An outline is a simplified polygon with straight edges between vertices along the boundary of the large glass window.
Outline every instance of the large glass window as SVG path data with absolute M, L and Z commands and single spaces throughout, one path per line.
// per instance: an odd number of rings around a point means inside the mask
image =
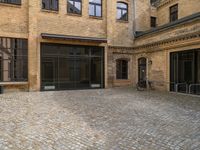
M 117 79 L 128 79 L 128 61 L 126 60 L 117 60 L 116 63 L 116 75 Z
M 42 9 L 44 9 L 49 10 L 58 11 L 58 0 L 42 0 Z
M 67 12 L 70 13 L 77 14 L 81 14 L 82 12 L 82 0 L 67 0 Z
M 102 0 L 89 0 L 89 15 L 92 16 L 98 17 L 102 17 Z
M 171 6 L 170 9 L 170 22 L 176 21 L 178 18 L 178 4 Z
M 28 51 L 27 40 L 23 39 L 9 38 L 0 38 L 0 81 L 3 82 L 26 81 L 28 80 Z
M 20 5 L 21 4 L 21 0 L 0 0 L 0 3 L 6 3 L 11 4 Z
M 43 90 L 55 90 L 78 89 L 101 88 L 103 88 L 104 76 L 103 66 L 104 62 L 103 53 L 103 47 L 78 46 L 72 45 L 50 44 L 43 43 L 41 46 L 41 88 Z
M 200 71 L 200 50 L 196 49 L 198 50 L 192 50 L 176 52 L 170 53 L 170 90 L 173 91 L 186 93 L 193 94 L 199 94 L 200 96 L 200 75 L 199 77 Z
M 117 2 L 117 20 L 129 21 L 128 20 L 128 4 L 121 2 Z

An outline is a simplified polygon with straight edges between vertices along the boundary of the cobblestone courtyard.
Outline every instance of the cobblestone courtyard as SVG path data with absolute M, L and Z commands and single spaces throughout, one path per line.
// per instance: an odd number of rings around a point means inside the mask
M 0 95 L 0 150 L 32 150 L 30 149 L 39 150 L 109 150 L 162 150 L 166 149 L 179 150 L 200 150 L 200 97 L 196 97 L 166 93 L 150 92 L 138 92 L 131 88 L 122 89 L 122 88 L 116 89 L 90 90 L 74 91 L 16 93 L 11 93 Z

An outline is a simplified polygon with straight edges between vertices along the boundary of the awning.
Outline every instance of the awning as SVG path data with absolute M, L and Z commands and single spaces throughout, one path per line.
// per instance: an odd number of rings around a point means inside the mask
M 106 43 L 107 41 L 107 39 L 105 38 L 87 37 L 77 36 L 65 35 L 55 34 L 41 33 L 41 37 L 44 39 L 51 39 L 66 40 L 71 40 L 86 41 L 91 42 Z

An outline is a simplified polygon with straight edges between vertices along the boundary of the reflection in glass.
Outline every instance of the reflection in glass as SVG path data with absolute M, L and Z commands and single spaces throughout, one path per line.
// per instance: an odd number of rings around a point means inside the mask
M 100 0 L 89 0 L 89 15 L 92 16 L 98 17 L 102 17 L 102 1 Z
M 41 90 L 57 90 L 74 89 L 103 88 L 103 54 L 103 49 L 100 47 L 78 46 L 67 45 L 57 44 L 41 44 L 41 69 L 42 79 Z M 49 49 L 52 53 L 47 53 Z
M 67 5 L 67 9 L 68 13 L 81 14 L 82 12 L 81 13 L 82 9 L 81 11 L 82 7 L 81 9 L 82 5 L 82 0 L 66 0 L 68 1 Z
M 1 82 L 6 82 L 23 81 L 27 81 L 28 79 L 28 41 L 24 39 L 8 38 L 0 38 L 0 76 Z
M 117 5 L 117 19 L 120 20 L 128 21 L 128 5 L 127 4 L 122 2 L 118 2 Z

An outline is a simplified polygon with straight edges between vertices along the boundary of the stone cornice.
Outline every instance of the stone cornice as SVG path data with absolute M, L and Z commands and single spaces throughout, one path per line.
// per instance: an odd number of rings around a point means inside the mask
M 157 7 L 158 9 L 162 7 L 175 1 L 179 1 L 177 0 L 162 0 L 158 3 Z
M 107 46 L 109 47 L 107 48 L 114 49 L 116 50 L 112 52 L 114 53 L 127 53 L 132 54 L 137 53 L 141 53 L 141 50 L 144 50 L 145 52 L 149 52 L 163 50 L 170 47 L 179 47 L 181 46 L 180 43 L 183 43 L 184 46 L 187 46 L 188 43 L 191 43 L 191 40 L 193 41 L 192 43 L 197 42 L 199 45 L 200 41 L 200 32 L 195 32 L 197 33 L 188 34 L 186 35 L 173 38 L 160 41 L 151 43 L 138 46 L 128 47 L 111 46 Z M 119 52 L 118 51 L 119 49 Z
M 146 44 L 133 47 L 134 51 L 136 49 L 147 49 L 160 46 L 171 44 L 175 43 L 179 41 L 186 41 L 188 40 L 197 38 L 198 40 L 200 37 L 200 33 L 199 31 L 195 33 L 191 33 L 189 34 L 183 35 L 176 37 L 168 39 L 163 40 L 156 42 L 154 42 Z

